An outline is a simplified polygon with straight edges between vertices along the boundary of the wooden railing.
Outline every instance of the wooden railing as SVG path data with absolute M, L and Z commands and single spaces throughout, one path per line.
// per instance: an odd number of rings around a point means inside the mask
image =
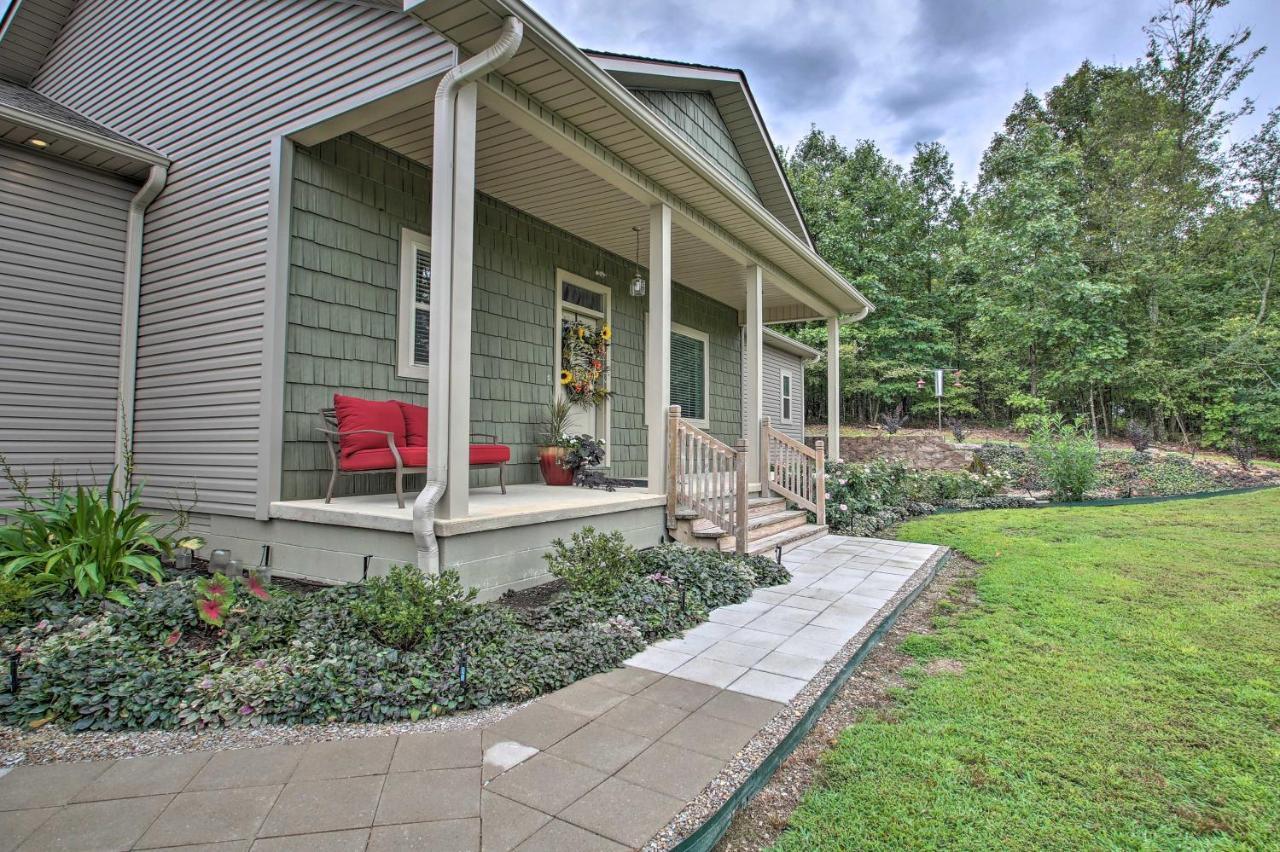
M 736 552 L 745 555 L 747 544 L 748 501 L 746 442 L 740 438 L 735 447 L 729 446 L 680 417 L 680 407 L 674 405 L 669 408 L 667 429 L 668 445 L 667 474 L 667 521 L 669 527 L 674 527 L 678 510 L 686 507 L 735 537 Z
M 761 421 L 761 490 L 764 495 L 775 492 L 801 507 L 813 511 L 819 525 L 825 525 L 826 509 L 825 454 L 823 441 L 817 440 L 814 450 L 772 427 L 768 418 Z

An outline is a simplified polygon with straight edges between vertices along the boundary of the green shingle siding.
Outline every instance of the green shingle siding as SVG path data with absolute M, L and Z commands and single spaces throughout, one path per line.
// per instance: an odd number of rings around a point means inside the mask
M 425 233 L 429 230 L 430 175 L 426 168 L 356 135 L 347 135 L 312 148 L 299 148 L 295 157 L 288 319 L 282 492 L 285 500 L 322 496 L 328 479 L 329 457 L 316 429 L 319 408 L 330 405 L 335 391 L 377 399 L 395 398 L 427 404 L 427 382 L 396 377 L 399 239 L 402 226 Z M 603 270 L 612 292 L 611 386 L 613 390 L 610 444 L 613 475 L 643 478 L 647 469 L 643 404 L 645 300 L 629 297 L 626 285 L 634 272 L 632 263 L 487 196 L 477 195 L 472 350 L 472 430 L 495 434 L 514 451 L 507 479 L 511 482 L 539 482 L 535 442 L 537 425 L 553 392 L 555 353 L 555 271 L 558 267 L 597 281 L 595 270 Z M 672 294 L 675 321 L 707 332 L 711 339 L 711 429 L 724 440 L 736 440 L 740 424 L 740 342 L 736 310 L 677 285 Z M 389 475 L 339 478 L 338 493 L 388 493 L 393 489 Z M 493 484 L 496 474 L 477 471 L 472 484 Z
M 683 136 L 725 170 L 736 183 L 754 196 L 759 197 L 749 173 L 712 96 L 705 92 L 675 91 L 663 91 L 644 89 L 632 89 L 633 93 L 648 104 Z

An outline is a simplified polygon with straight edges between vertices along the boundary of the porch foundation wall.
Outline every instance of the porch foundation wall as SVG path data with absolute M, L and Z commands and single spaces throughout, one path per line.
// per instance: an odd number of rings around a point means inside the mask
M 621 532 L 628 543 L 637 548 L 654 546 L 661 542 L 665 529 L 665 513 L 662 507 L 649 507 L 585 518 L 577 518 L 456 535 L 438 538 L 442 567 L 458 571 L 464 584 L 478 589 L 484 599 L 495 597 L 508 589 L 528 588 L 552 580 L 542 555 L 551 552 L 553 539 L 561 538 L 567 541 L 573 533 L 587 525 L 602 533 Z
M 278 519 L 262 521 L 223 515 L 211 515 L 205 533 L 208 548 L 227 548 L 246 565 L 257 565 L 264 545 L 270 546 L 270 563 L 277 576 L 332 584 L 356 583 L 366 577 L 384 576 L 393 564 L 416 564 L 416 548 L 412 532 L 395 529 L 377 529 Z M 458 571 L 464 585 L 478 589 L 480 600 L 494 599 L 508 589 L 525 588 L 552 580 L 542 555 L 549 552 L 554 538 L 567 538 L 586 525 L 602 532 L 620 531 L 629 544 L 638 548 L 656 545 L 663 539 L 665 519 L 663 507 L 648 507 L 612 513 L 463 533 L 438 538 L 442 567 Z

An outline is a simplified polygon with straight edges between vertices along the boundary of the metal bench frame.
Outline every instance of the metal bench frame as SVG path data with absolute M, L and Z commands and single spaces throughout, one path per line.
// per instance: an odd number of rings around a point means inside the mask
M 391 472 L 395 472 L 395 490 L 398 508 L 405 508 L 403 479 L 406 474 L 426 474 L 427 467 L 406 466 L 395 443 L 394 433 L 386 431 L 365 429 L 340 431 L 335 408 L 327 407 L 319 410 L 324 426 L 315 429 L 324 435 L 331 461 L 331 475 L 325 497 L 325 503 L 331 502 L 336 481 L 340 475 L 350 476 Z M 345 471 L 340 468 L 340 439 L 343 435 L 374 434 L 384 436 L 395 462 L 394 467 L 355 471 Z M 505 462 L 470 465 L 474 469 L 497 469 L 501 494 L 507 494 L 505 481 Z M 470 444 L 482 443 L 497 444 L 497 436 L 485 433 L 471 433 Z

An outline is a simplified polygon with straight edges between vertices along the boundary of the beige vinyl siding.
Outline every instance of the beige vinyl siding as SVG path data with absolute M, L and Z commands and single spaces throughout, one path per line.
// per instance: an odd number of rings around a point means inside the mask
M 106 480 L 114 463 L 125 232 L 128 206 L 138 187 L 123 179 L 0 142 L 0 286 L 0 448 L 14 469 L 29 475 L 33 485 L 43 486 L 55 472 L 68 483 Z M 0 505 L 13 506 L 12 488 L 0 481 Z
M 652 108 L 683 136 L 729 174 L 738 185 L 758 198 L 758 193 L 750 174 L 711 95 L 705 92 L 685 91 L 661 91 L 645 89 L 632 89 L 633 93 Z
M 323 0 L 133 0 L 80 0 L 32 88 L 173 159 L 167 188 L 148 210 L 143 259 L 135 447 L 138 470 L 156 503 L 198 487 L 201 512 L 251 515 L 256 503 L 260 417 L 271 138 L 286 128 L 354 104 L 376 92 L 397 88 L 443 71 L 452 61 L 452 49 L 436 34 L 406 16 L 369 7 Z

